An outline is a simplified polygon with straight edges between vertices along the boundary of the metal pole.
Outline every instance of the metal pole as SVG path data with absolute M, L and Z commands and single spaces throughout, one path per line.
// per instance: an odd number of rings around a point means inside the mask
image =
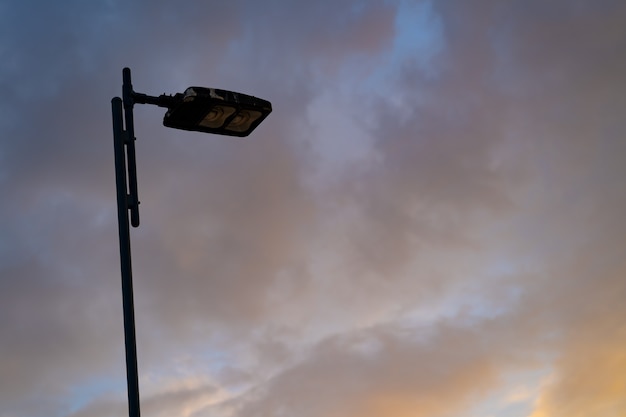
M 123 102 L 125 125 L 127 137 L 126 146 L 128 157 L 128 177 L 130 196 L 128 203 L 129 204 L 131 225 L 138 228 L 140 222 L 138 206 L 139 205 L 137 183 L 135 149 L 134 120 L 133 114 L 134 100 L 134 94 L 131 79 L 131 72 L 129 68 L 123 68 Z
M 129 412 L 129 417 L 140 417 L 137 358 L 134 311 L 129 223 L 129 211 L 131 204 L 127 190 L 126 145 L 133 140 L 123 129 L 122 100 L 116 96 L 112 101 L 113 128 L 114 138 L 115 162 L 117 199 L 121 269 L 125 345 Z

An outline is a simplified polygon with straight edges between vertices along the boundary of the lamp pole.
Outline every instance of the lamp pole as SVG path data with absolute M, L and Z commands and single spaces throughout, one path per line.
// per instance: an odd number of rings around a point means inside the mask
M 124 332 L 126 363 L 129 417 L 140 417 L 139 393 L 134 308 L 131 253 L 129 223 L 129 210 L 132 218 L 132 225 L 137 228 L 139 224 L 135 149 L 134 145 L 133 102 L 128 90 L 133 91 L 130 82 L 130 70 L 126 67 L 123 72 L 123 91 L 124 101 L 118 97 L 112 98 L 112 105 L 114 144 L 117 199 L 119 240 L 123 304 Z M 126 120 L 126 129 L 124 129 L 124 115 Z
M 199 87 L 190 87 L 183 93 L 155 97 L 133 91 L 130 68 L 123 68 L 122 98 L 115 97 L 111 100 L 112 108 L 118 223 L 122 290 L 126 369 L 129 413 L 129 417 L 140 417 L 140 408 L 132 274 L 130 235 L 130 226 L 139 227 L 139 219 L 135 148 L 133 109 L 135 103 L 156 105 L 168 109 L 163 121 L 164 126 L 178 129 L 223 135 L 244 137 L 250 134 L 272 111 L 271 102 L 254 97 L 229 91 Z

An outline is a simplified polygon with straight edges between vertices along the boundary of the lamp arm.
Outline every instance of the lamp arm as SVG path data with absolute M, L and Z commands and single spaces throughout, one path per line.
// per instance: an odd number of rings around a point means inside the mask
M 173 96 L 163 94 L 157 97 L 155 96 L 151 96 L 141 93 L 134 92 L 131 92 L 133 103 L 142 104 L 149 104 L 170 109 L 174 107 L 182 98 L 182 94 L 179 93 Z

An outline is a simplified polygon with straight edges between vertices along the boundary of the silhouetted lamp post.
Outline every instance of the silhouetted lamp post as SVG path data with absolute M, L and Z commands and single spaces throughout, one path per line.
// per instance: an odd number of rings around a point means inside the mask
M 112 99 L 112 106 L 118 217 L 122 284 L 125 345 L 129 410 L 129 417 L 140 417 L 137 360 L 135 328 L 129 224 L 135 227 L 139 227 L 139 221 L 135 150 L 133 111 L 134 104 L 151 104 L 168 109 L 162 122 L 165 126 L 178 129 L 223 135 L 243 137 L 249 135 L 265 118 L 272 111 L 271 102 L 243 94 L 218 89 L 198 87 L 190 87 L 183 93 L 155 97 L 133 91 L 130 68 L 123 68 L 123 98 L 116 97 Z

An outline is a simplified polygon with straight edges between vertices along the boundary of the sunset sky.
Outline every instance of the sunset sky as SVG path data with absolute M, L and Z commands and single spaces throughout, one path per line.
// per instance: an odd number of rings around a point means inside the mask
M 111 111 L 111 99 L 122 94 L 122 67 L 131 67 L 135 91 L 152 95 L 173 94 L 193 85 L 232 90 L 270 100 L 274 110 L 249 138 L 234 138 L 163 128 L 163 108 L 136 105 L 135 123 L 141 227 L 131 230 L 142 415 L 146 417 L 617 417 L 626 416 L 626 2 L 620 0 L 320 0 L 316 1 L 4 0 L 0 8 L 0 417 L 126 417 L 126 384 Z

